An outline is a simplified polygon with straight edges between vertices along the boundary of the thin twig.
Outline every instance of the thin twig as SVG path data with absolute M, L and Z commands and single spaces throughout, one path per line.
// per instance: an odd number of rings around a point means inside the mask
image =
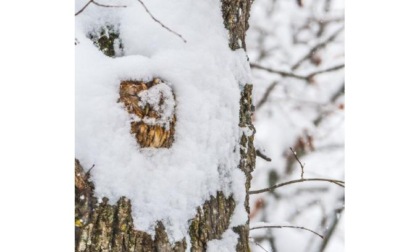
M 340 88 L 331 96 L 330 100 L 332 103 L 336 102 L 336 101 L 339 97 L 345 93 L 345 83 L 343 82 Z
M 249 192 L 250 196 L 252 194 L 264 193 L 262 192 L 272 191 L 277 188 L 291 184 L 304 182 L 311 181 L 320 181 L 329 182 L 337 185 L 344 188 L 344 181 L 332 179 L 316 178 L 311 178 L 307 179 L 303 179 L 293 180 L 275 185 L 271 187 L 263 189 L 250 191 Z
M 250 241 L 253 243 L 254 243 L 262 249 L 267 252 L 269 252 L 267 250 L 254 240 L 255 241 Z M 251 238 L 251 237 L 250 236 L 250 238 Z
M 290 77 L 303 80 L 307 80 L 307 77 L 305 76 L 299 75 L 289 72 L 280 70 L 276 70 L 271 68 L 265 67 L 255 63 L 252 63 L 250 64 L 251 68 L 254 68 L 267 71 L 268 72 L 279 74 L 284 77 Z
M 91 167 L 86 173 L 87 176 L 91 176 L 90 175 L 91 170 L 95 167 L 95 165 L 94 163 Z
M 78 15 L 85 10 L 88 6 L 89 5 L 93 2 L 93 0 L 89 0 L 91 1 L 88 1 L 86 5 L 76 13 L 75 14 L 76 17 Z
M 98 3 L 94 0 L 90 0 L 90 2 L 89 0 L 83 8 L 76 13 L 75 12 L 75 16 L 79 15 L 81 13 L 92 3 L 96 5 L 101 7 L 112 8 L 124 8 L 128 6 L 122 5 L 107 5 Z
M 296 226 L 284 226 L 275 225 L 271 226 L 261 226 L 250 228 L 250 230 L 260 229 L 265 228 L 292 228 L 305 230 L 310 232 L 318 236 L 322 239 L 325 238 L 322 235 L 312 230 L 308 229 L 304 227 Z
M 143 2 L 142 0 L 138 0 L 145 10 L 153 20 L 159 24 L 164 28 L 170 32 L 176 35 L 183 40 L 184 43 L 187 43 L 187 41 L 178 33 L 174 31 L 169 28 L 156 18 L 154 17 L 146 6 Z
M 341 65 L 338 65 L 325 69 L 314 72 L 308 75 L 307 78 L 310 78 L 316 75 L 324 73 L 330 72 L 344 68 L 346 66 L 343 64 L 339 64 Z
M 257 110 L 262 107 L 262 105 L 266 103 L 268 99 L 269 96 L 274 89 L 278 82 L 273 82 L 266 90 L 263 95 L 263 96 L 259 102 L 258 102 L 256 106 L 256 110 Z
M 340 88 L 331 96 L 330 101 L 331 103 L 335 103 L 338 98 L 342 95 L 344 94 L 345 90 L 345 83 L 343 82 Z M 325 113 L 321 112 L 318 116 L 313 122 L 314 125 L 317 126 L 320 124 L 325 117 Z
M 92 3 L 96 5 L 101 7 L 114 8 L 125 8 L 128 6 L 122 5 L 108 5 L 97 3 L 96 1 L 92 0 Z
M 256 150 L 256 156 L 257 156 L 269 162 L 273 161 L 272 160 L 272 159 L 267 156 L 260 151 L 261 150 Z
M 291 147 L 289 147 L 298 163 L 300 164 L 301 170 L 301 179 L 303 179 L 304 173 L 304 168 L 305 164 L 302 164 L 302 163 L 299 159 L 295 150 Z
M 274 69 L 266 67 L 260 65 L 255 63 L 251 63 L 250 66 L 253 68 L 268 71 L 266 72 L 274 73 L 278 74 L 284 77 L 287 77 L 294 78 L 302 80 L 309 81 L 315 76 L 321 74 L 334 71 L 346 67 L 344 66 L 346 65 L 342 64 L 325 69 L 319 70 L 309 74 L 305 75 L 301 75 L 290 72 L 279 70 Z
M 325 238 L 322 243 L 319 250 L 321 252 L 323 252 L 327 246 L 337 227 L 339 222 L 342 219 L 336 215 L 341 215 L 341 214 L 344 209 L 345 208 L 340 208 L 333 212 L 334 217 L 333 222 L 325 237 Z
M 324 47 L 329 43 L 335 39 L 344 29 L 344 26 L 343 26 L 340 28 L 331 35 L 324 41 L 316 45 L 305 55 L 298 61 L 293 65 L 291 69 L 294 70 L 296 70 L 304 61 L 308 59 L 315 53 L 320 49 Z

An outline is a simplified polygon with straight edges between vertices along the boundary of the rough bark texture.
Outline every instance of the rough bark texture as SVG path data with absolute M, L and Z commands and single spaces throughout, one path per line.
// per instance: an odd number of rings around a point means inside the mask
M 76 252 L 148 252 L 178 252 L 185 251 L 187 247 L 185 239 L 174 244 L 170 243 L 164 227 L 161 222 L 157 223 L 155 229 L 155 237 L 141 231 L 134 230 L 133 221 L 131 214 L 131 204 L 129 199 L 122 196 L 115 205 L 110 205 L 107 198 L 103 198 L 101 203 L 97 204 L 98 200 L 93 196 L 94 185 L 89 181 L 89 173 L 84 170 L 77 159 L 75 162 L 75 185 L 76 207 L 75 217 L 76 247 Z
M 254 110 L 254 106 L 252 104 L 252 84 L 245 84 L 242 89 L 240 103 L 240 126 L 244 133 L 242 135 L 240 141 L 240 155 L 241 157 L 239 167 L 244 173 L 246 176 L 246 182 L 244 186 L 246 193 L 245 205 L 239 207 L 245 207 L 248 214 L 250 214 L 249 199 L 249 195 L 248 193 L 252 177 L 252 172 L 255 167 L 255 158 L 256 156 L 253 141 L 254 141 L 255 129 L 252 123 L 252 114 Z M 232 50 L 242 49 L 246 51 L 246 45 L 245 40 L 246 32 L 249 27 L 248 21 L 250 16 L 250 10 L 253 0 L 222 0 L 222 10 L 225 28 L 229 31 L 229 45 Z M 234 231 L 239 234 L 238 244 L 236 248 L 237 252 L 250 251 L 248 238 L 249 236 L 249 218 L 246 224 L 236 227 L 235 226 Z M 246 134 L 245 132 L 251 132 Z
M 225 28 L 229 31 L 229 45 L 232 50 L 242 48 L 246 51 L 246 46 L 245 41 L 246 31 L 249 27 L 248 20 L 250 16 L 250 10 L 253 0 L 222 0 L 222 9 Z
M 191 221 L 189 233 L 191 238 L 191 251 L 198 251 L 196 252 L 206 251 L 207 245 L 208 242 L 214 239 L 220 239 L 222 235 L 227 229 L 229 227 L 230 219 L 235 207 L 235 202 L 232 196 L 226 198 L 222 192 L 218 192 L 216 196 L 217 197 L 211 196 L 210 200 L 206 201 L 204 205 L 197 209 L 197 214 L 195 218 Z
M 187 247 L 186 238 L 171 245 L 162 222 L 157 222 L 155 230 L 157 234 L 153 237 L 145 232 L 134 229 L 131 211 L 131 204 L 129 199 L 123 197 L 114 205 L 110 205 L 107 199 L 103 198 L 100 204 L 94 196 L 94 186 L 89 180 L 89 172 L 85 172 L 80 163 L 76 159 L 75 166 L 75 185 L 76 195 L 75 214 L 76 252 L 115 252 L 119 251 L 142 252 L 161 252 L 186 251 Z M 232 195 L 225 195 L 218 191 L 216 196 L 212 196 L 202 206 L 197 208 L 197 215 L 190 221 L 189 234 L 191 242 L 191 251 L 196 252 L 206 251 L 208 242 L 215 239 L 220 239 L 223 233 L 228 229 L 235 207 L 244 207 L 249 215 L 248 191 L 250 186 L 251 174 L 255 166 L 255 151 L 253 144 L 255 130 L 251 119 L 253 110 L 252 101 L 252 84 L 245 84 L 242 88 L 240 104 L 240 126 L 243 131 L 240 141 L 240 152 L 241 160 L 237 167 L 246 174 L 246 181 L 244 188 L 247 194 L 244 206 L 235 206 L 235 201 Z M 245 34 L 248 27 L 249 10 L 253 0 L 222 0 L 222 12 L 225 27 L 229 32 L 229 45 L 232 50 L 243 48 L 245 51 Z M 94 42 L 107 56 L 116 57 L 116 44 L 121 45 L 117 32 L 106 36 L 101 33 L 97 36 L 90 37 Z M 246 252 L 250 251 L 248 238 L 249 234 L 248 222 L 232 229 L 239 235 L 236 251 L 241 252 Z

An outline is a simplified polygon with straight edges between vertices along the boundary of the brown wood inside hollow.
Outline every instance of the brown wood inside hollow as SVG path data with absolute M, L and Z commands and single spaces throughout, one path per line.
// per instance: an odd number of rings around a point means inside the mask
M 141 148 L 153 147 L 154 148 L 170 148 L 174 140 L 176 118 L 175 114 L 170 118 L 168 123 L 169 127 L 162 126 L 157 124 L 155 125 L 151 125 L 146 123 L 141 119 L 148 118 L 161 119 L 161 115 L 159 111 L 154 110 L 153 107 L 148 104 L 144 106 L 140 106 L 141 98 L 137 95 L 140 93 L 147 90 L 156 85 L 161 84 L 167 85 L 158 78 L 154 78 L 149 82 L 130 80 L 122 81 L 120 85 L 120 97 L 119 102 L 123 103 L 128 113 L 135 115 L 138 119 L 134 117 L 131 123 L 131 132 L 135 137 Z M 163 104 L 163 97 L 161 97 L 160 104 Z M 175 98 L 173 92 L 172 94 Z

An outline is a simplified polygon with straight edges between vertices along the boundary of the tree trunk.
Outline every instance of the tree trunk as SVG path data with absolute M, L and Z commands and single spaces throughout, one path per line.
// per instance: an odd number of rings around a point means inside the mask
M 81 252 L 108 251 L 112 252 L 123 251 L 147 252 L 158 251 L 187 251 L 187 242 L 185 238 L 173 244 L 170 243 L 164 226 L 161 222 L 157 222 L 155 229 L 156 233 L 154 237 L 142 231 L 134 229 L 133 220 L 131 214 L 131 205 L 130 200 L 122 196 L 115 205 L 110 205 L 107 198 L 102 198 L 100 204 L 94 196 L 94 185 L 89 179 L 89 175 L 76 158 L 75 163 L 75 215 L 76 251 Z M 253 108 L 252 103 L 252 84 L 245 84 L 242 89 L 240 104 L 240 122 L 239 127 L 245 132 L 253 132 L 249 134 L 243 133 L 240 139 L 240 162 L 237 167 L 246 174 L 246 183 L 244 187 L 246 198 L 244 206 L 236 206 L 232 195 L 225 195 L 219 191 L 215 196 L 211 196 L 202 206 L 197 208 L 197 213 L 195 217 L 190 223 L 189 231 L 191 251 L 206 251 L 208 242 L 215 239 L 221 239 L 222 235 L 229 227 L 231 217 L 236 207 L 244 207 L 249 215 L 248 192 L 250 187 L 251 173 L 255 166 L 255 150 L 253 144 L 255 130 L 251 120 Z M 229 32 L 229 45 L 232 50 L 245 49 L 245 33 L 248 28 L 248 22 L 251 0 L 222 0 L 222 13 L 225 27 Z M 239 235 L 235 251 L 245 252 L 250 251 L 248 242 L 249 228 L 248 221 L 240 226 L 234 227 L 233 231 Z M 91 38 L 98 47 L 108 56 L 114 56 L 113 40 L 118 38 L 118 33 L 108 37 L 113 41 Z

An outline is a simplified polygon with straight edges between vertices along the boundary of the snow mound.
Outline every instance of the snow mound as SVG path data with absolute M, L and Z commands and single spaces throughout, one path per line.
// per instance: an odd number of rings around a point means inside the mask
M 112 1 L 113 5 L 124 4 L 128 8 L 101 8 L 92 5 L 76 17 L 76 38 L 80 42 L 76 47 L 76 134 L 75 155 L 86 168 L 95 164 L 92 174 L 96 196 L 109 198 L 111 203 L 115 203 L 122 195 L 132 200 L 134 227 L 153 234 L 156 221 L 163 221 L 172 242 L 188 236 L 188 221 L 195 216 L 197 207 L 220 189 L 226 194 L 233 193 L 238 206 L 243 206 L 245 192 L 241 193 L 246 177 L 238 170 L 239 158 L 238 140 L 241 133 L 238 127 L 240 86 L 250 81 L 245 52 L 241 51 L 232 52 L 228 46 L 228 34 L 224 27 L 219 1 L 156 0 L 144 1 L 154 16 L 186 39 L 186 43 L 151 19 L 137 1 Z M 138 94 L 142 101 L 139 106 L 149 105 L 162 112 L 165 118 L 176 114 L 175 140 L 171 148 L 140 148 L 130 130 L 130 117 L 123 104 L 118 103 L 120 83 L 125 80 L 149 81 L 157 77 L 170 83 L 176 98 L 176 104 L 167 86 L 158 85 Z M 98 29 L 108 23 L 117 24 L 124 54 L 116 58 L 106 57 L 86 36 L 89 31 Z M 233 220 L 246 220 L 245 210 L 237 206 Z M 162 124 L 163 120 L 149 119 L 148 123 Z M 76 1 L 76 8 L 84 5 L 83 1 Z M 165 97 L 163 104 L 159 103 L 160 96 Z M 102 1 L 106 4 L 111 1 Z

